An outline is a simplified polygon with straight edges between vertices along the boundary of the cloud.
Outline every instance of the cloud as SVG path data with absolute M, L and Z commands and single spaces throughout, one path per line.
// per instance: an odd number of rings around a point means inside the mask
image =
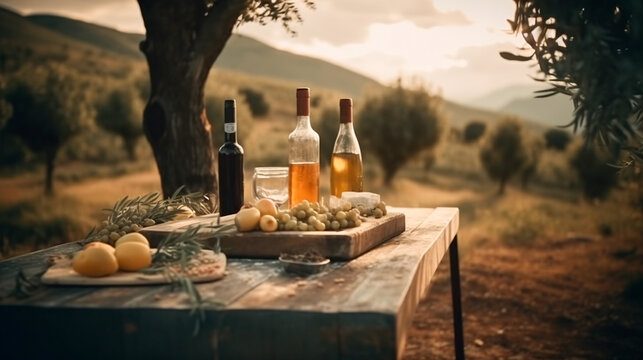
M 501 51 L 516 51 L 515 45 L 511 41 L 483 46 L 475 46 L 462 48 L 454 57 L 462 65 L 450 68 L 433 70 L 422 74 L 424 78 L 440 87 L 447 98 L 461 101 L 468 100 L 484 95 L 493 90 L 517 84 L 524 84 L 535 85 L 536 83 L 530 76 L 538 76 L 535 65 L 531 62 L 506 61 L 497 54 Z
M 370 27 L 374 24 L 390 24 L 407 21 L 413 23 L 416 27 L 425 29 L 448 25 L 465 25 L 471 23 L 460 10 L 440 11 L 434 6 L 432 0 L 409 0 L 387 1 L 359 0 L 322 0 L 316 2 L 316 9 L 313 10 L 300 6 L 300 10 L 303 20 L 302 24 L 293 24 L 293 29 L 297 32 L 297 36 L 290 39 L 290 43 L 312 43 L 317 40 L 339 45 L 363 42 L 368 36 Z M 258 24 L 245 24 L 240 27 L 241 31 L 255 37 L 263 35 L 267 38 L 284 38 L 284 30 L 278 26 L 262 26 Z

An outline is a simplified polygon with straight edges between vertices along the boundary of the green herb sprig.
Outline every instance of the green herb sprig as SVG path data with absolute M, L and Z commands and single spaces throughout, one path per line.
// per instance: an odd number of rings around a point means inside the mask
M 121 199 L 110 209 L 103 209 L 109 216 L 97 227 L 93 228 L 83 242 L 102 241 L 113 245 L 116 240 L 127 233 L 139 231 L 145 227 L 174 220 L 178 215 L 189 213 L 196 215 L 204 215 L 212 212 L 209 206 L 209 199 L 203 194 L 198 192 L 182 194 L 185 187 L 181 186 L 172 196 L 163 200 L 160 193 L 150 193 L 132 198 L 126 196 Z

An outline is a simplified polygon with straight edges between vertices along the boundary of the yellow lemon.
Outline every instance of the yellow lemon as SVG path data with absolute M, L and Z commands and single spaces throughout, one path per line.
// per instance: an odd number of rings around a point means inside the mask
M 103 247 L 109 250 L 113 253 L 115 249 L 110 245 L 106 243 L 99 241 L 94 241 L 86 244 L 83 248 L 83 249 L 87 249 L 93 247 Z
M 271 199 L 263 198 L 256 202 L 254 206 L 260 211 L 261 216 L 268 215 L 270 215 L 276 218 L 278 214 L 277 208 L 273 201 Z
M 255 229 L 259 223 L 261 216 L 260 211 L 254 207 L 242 209 L 236 214 L 234 221 L 237 229 L 239 232 L 251 231 Z
M 116 241 L 115 246 L 118 247 L 122 244 L 130 242 L 137 242 L 146 245 L 149 249 L 149 241 L 142 234 L 135 232 L 131 233 L 129 233 L 121 237 Z
M 150 248 L 146 245 L 139 242 L 131 242 L 122 243 L 116 247 L 115 256 L 118 262 L 118 265 L 121 270 L 130 271 L 136 271 L 148 267 L 151 263 L 151 257 Z
M 101 246 L 93 245 L 81 251 L 75 255 L 72 264 L 72 268 L 78 273 L 85 276 L 94 277 L 100 277 L 110 275 L 116 273 L 119 267 L 117 260 L 114 254 L 114 249 L 110 246 Z

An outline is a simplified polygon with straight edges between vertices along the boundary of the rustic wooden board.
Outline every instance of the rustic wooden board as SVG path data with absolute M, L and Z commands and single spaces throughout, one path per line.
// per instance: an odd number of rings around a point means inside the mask
M 51 257 L 53 262 L 41 278 L 42 283 L 50 285 L 105 286 L 165 284 L 171 282 L 162 274 L 145 274 L 141 272 L 128 272 L 120 271 L 112 275 L 101 277 L 91 277 L 83 276 L 75 272 L 72 268 L 72 259 L 68 256 L 59 255 Z M 224 276 L 226 265 L 226 256 L 222 253 L 217 254 L 210 250 L 202 250 L 201 258 L 201 262 L 192 269 L 199 274 L 189 277 L 194 283 L 214 281 L 220 279 Z
M 283 253 L 303 253 L 310 250 L 314 250 L 326 257 L 336 260 L 348 260 L 356 258 L 385 241 L 402 233 L 405 228 L 405 217 L 403 213 L 391 212 L 379 219 L 367 218 L 361 226 L 340 231 L 281 231 L 266 233 L 259 231 L 240 233 L 233 230 L 222 234 L 215 234 L 213 228 L 207 227 L 216 223 L 216 215 L 210 215 L 162 224 L 143 229 L 141 233 L 147 237 L 153 245 L 158 243 L 170 233 L 185 231 L 188 227 L 199 225 L 204 226 L 199 232 L 199 236 L 205 241 L 213 240 L 218 235 L 221 240 L 220 245 L 222 250 L 228 257 L 247 258 L 276 258 Z M 221 217 L 221 224 L 233 224 L 234 215 Z

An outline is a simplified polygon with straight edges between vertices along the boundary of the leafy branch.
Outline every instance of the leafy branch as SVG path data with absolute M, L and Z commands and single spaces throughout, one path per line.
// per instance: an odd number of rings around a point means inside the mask
M 113 244 L 119 238 L 129 232 L 136 232 L 145 227 L 170 221 L 180 217 L 189 217 L 195 215 L 204 215 L 212 212 L 208 205 L 209 199 L 200 192 L 181 194 L 185 188 L 181 186 L 168 199 L 162 199 L 160 193 L 150 193 L 132 198 L 126 196 L 121 199 L 110 209 L 103 209 L 109 216 L 96 228 L 92 229 L 83 242 L 100 241 Z
M 643 56 L 643 8 L 638 0 L 623 0 L 605 1 L 597 0 L 552 2 L 547 0 L 514 0 L 516 8 L 513 20 L 508 20 L 513 32 L 522 36 L 531 51 L 528 56 L 506 52 L 499 53 L 504 59 L 516 61 L 527 61 L 535 59 L 543 76 L 539 81 L 548 81 L 553 87 L 542 91 L 537 98 L 563 94 L 571 97 L 575 108 L 573 119 L 568 126 L 572 126 L 575 131 L 582 129 L 589 144 L 597 138 L 616 154 L 621 150 L 627 151 L 633 161 L 643 162 L 643 73 L 641 69 Z

